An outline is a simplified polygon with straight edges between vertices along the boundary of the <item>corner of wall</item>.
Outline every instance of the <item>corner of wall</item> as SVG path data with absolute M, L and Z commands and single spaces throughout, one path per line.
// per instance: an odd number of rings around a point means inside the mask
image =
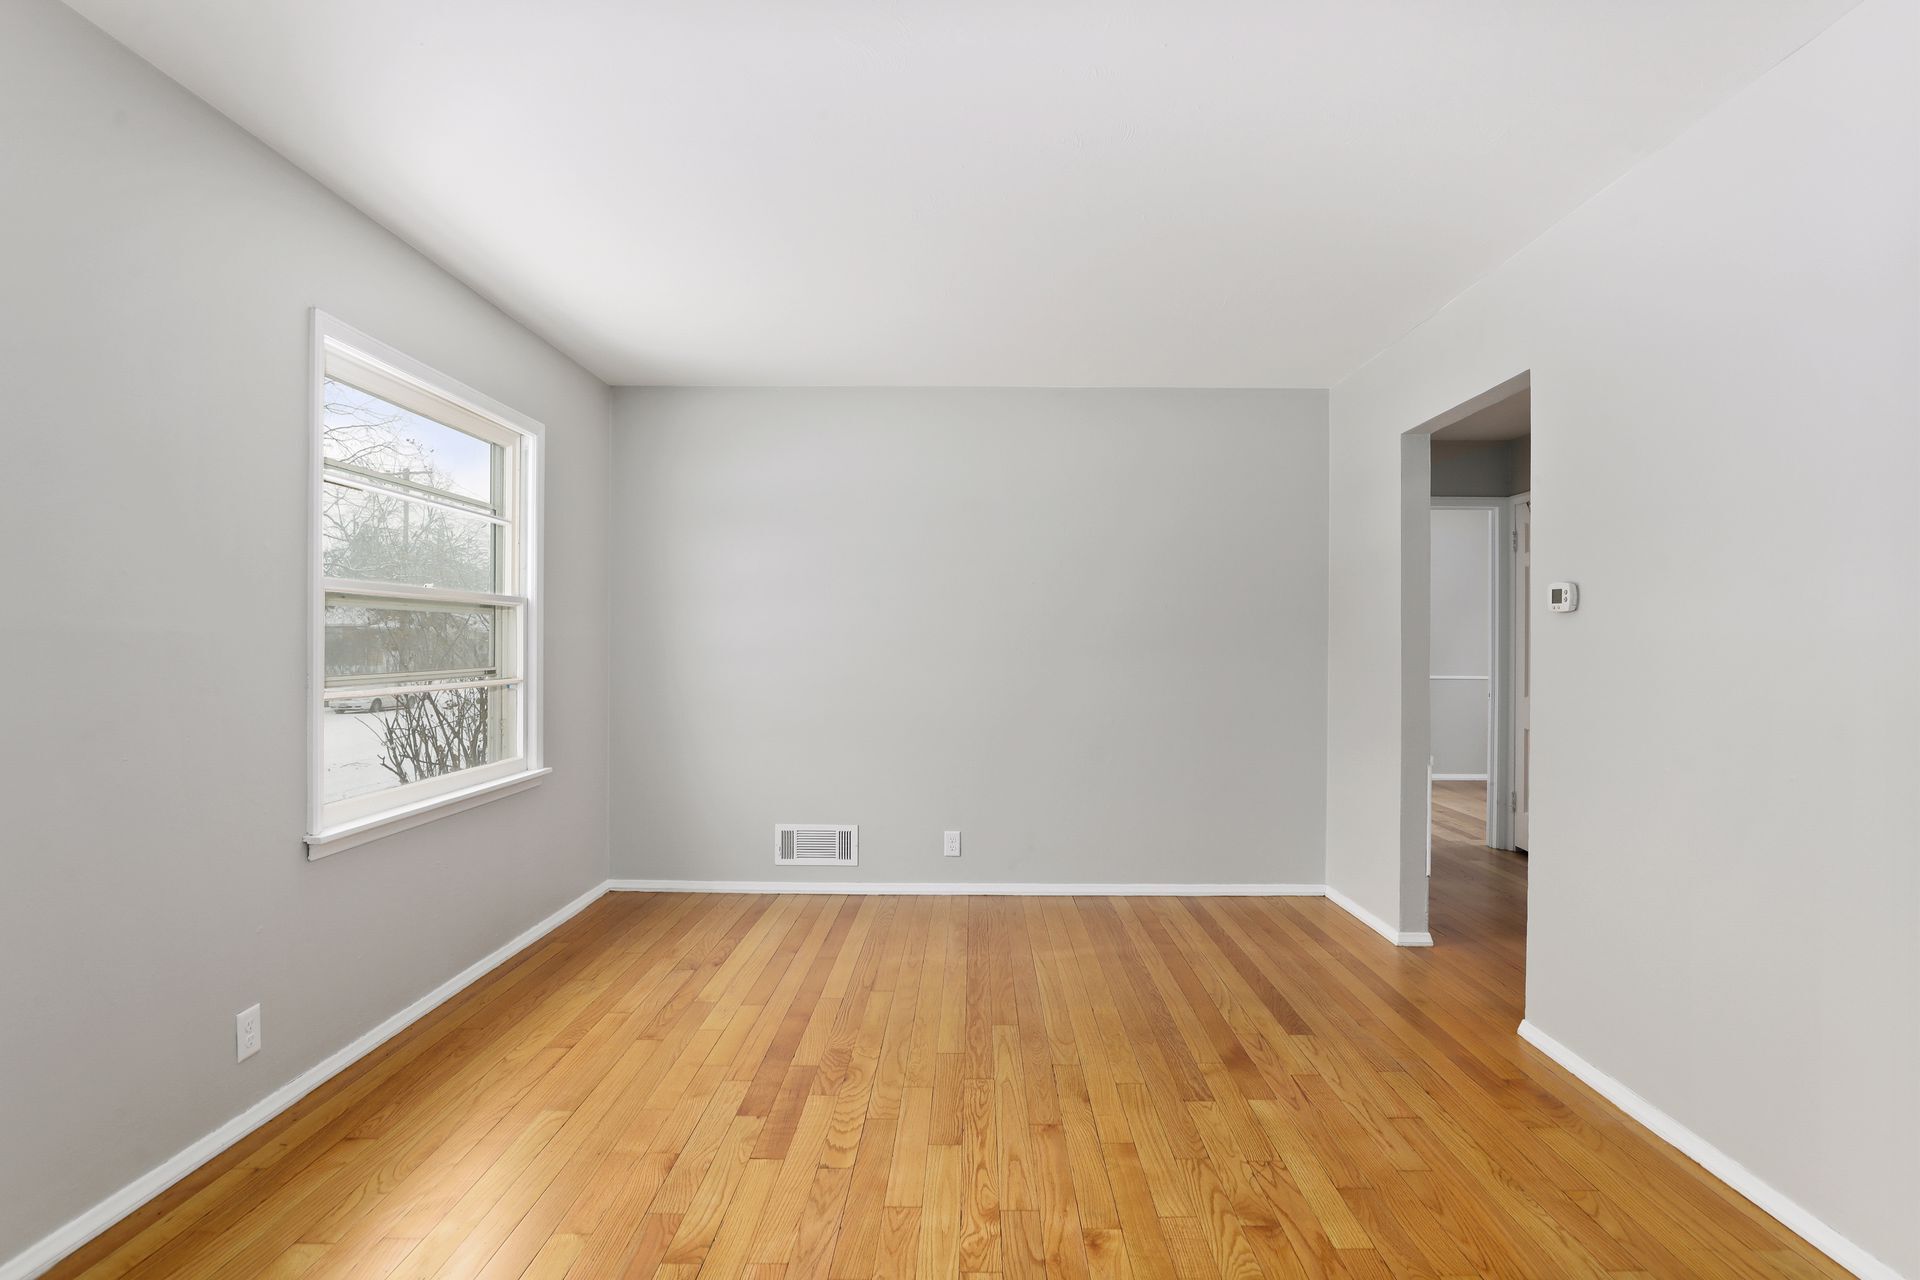
M 602 848 L 603 881 L 612 879 L 614 768 L 612 699 L 613 657 L 613 615 L 614 581 L 613 557 L 609 552 L 603 564 L 603 647 L 606 658 L 602 695 L 609 712 L 606 717 L 602 759 L 606 775 Z M 615 408 L 620 388 L 603 383 L 606 393 L 604 397 L 605 439 L 604 468 L 606 488 L 605 498 L 608 528 L 608 545 L 612 545 L 611 526 L 615 519 L 617 494 L 613 461 L 614 435 L 617 425 Z

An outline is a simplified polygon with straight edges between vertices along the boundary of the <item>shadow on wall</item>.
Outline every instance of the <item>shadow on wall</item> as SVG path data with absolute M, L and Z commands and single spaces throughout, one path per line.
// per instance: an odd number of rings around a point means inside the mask
M 1502 497 L 1527 492 L 1531 487 L 1530 468 L 1531 434 L 1512 439 L 1493 441 L 1456 441 L 1437 436 L 1432 444 L 1431 495 L 1438 497 Z

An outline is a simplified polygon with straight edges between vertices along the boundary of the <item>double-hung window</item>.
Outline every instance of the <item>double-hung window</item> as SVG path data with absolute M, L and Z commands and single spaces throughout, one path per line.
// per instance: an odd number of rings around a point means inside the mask
M 309 856 L 330 853 L 527 786 L 541 775 L 538 678 L 540 603 L 537 569 L 539 425 L 316 311 L 314 321 L 313 618 L 311 622 Z

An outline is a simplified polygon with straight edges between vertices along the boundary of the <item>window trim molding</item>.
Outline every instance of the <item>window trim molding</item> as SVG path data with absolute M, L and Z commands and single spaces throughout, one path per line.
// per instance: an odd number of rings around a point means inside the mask
M 306 683 L 307 757 L 306 848 L 311 861 L 534 786 L 552 771 L 544 764 L 544 425 L 318 309 L 311 310 L 310 366 L 308 373 L 308 674 Z M 412 793 L 392 806 L 327 826 L 324 787 L 325 600 L 334 583 L 323 572 L 322 524 L 325 392 L 329 352 L 335 352 L 400 384 L 447 403 L 495 433 L 529 446 L 518 451 L 515 533 L 519 574 L 512 596 L 525 598 L 520 750 L 514 758 L 522 767 L 500 775 L 487 765 L 447 776 L 468 781 L 424 796 L 412 791 L 420 782 L 394 790 Z M 405 597 L 424 589 L 381 586 L 381 594 Z
M 552 770 L 545 767 L 521 771 L 505 777 L 479 782 L 452 792 L 387 811 L 369 818 L 343 823 L 306 837 L 309 861 L 325 857 L 530 788 L 540 783 Z

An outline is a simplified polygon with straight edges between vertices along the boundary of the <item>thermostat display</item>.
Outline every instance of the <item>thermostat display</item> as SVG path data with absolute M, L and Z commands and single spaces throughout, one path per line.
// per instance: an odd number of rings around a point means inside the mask
M 1550 583 L 1549 592 L 1549 606 L 1551 611 L 1560 612 L 1571 612 L 1577 610 L 1579 601 L 1579 589 L 1577 583 L 1565 582 Z

